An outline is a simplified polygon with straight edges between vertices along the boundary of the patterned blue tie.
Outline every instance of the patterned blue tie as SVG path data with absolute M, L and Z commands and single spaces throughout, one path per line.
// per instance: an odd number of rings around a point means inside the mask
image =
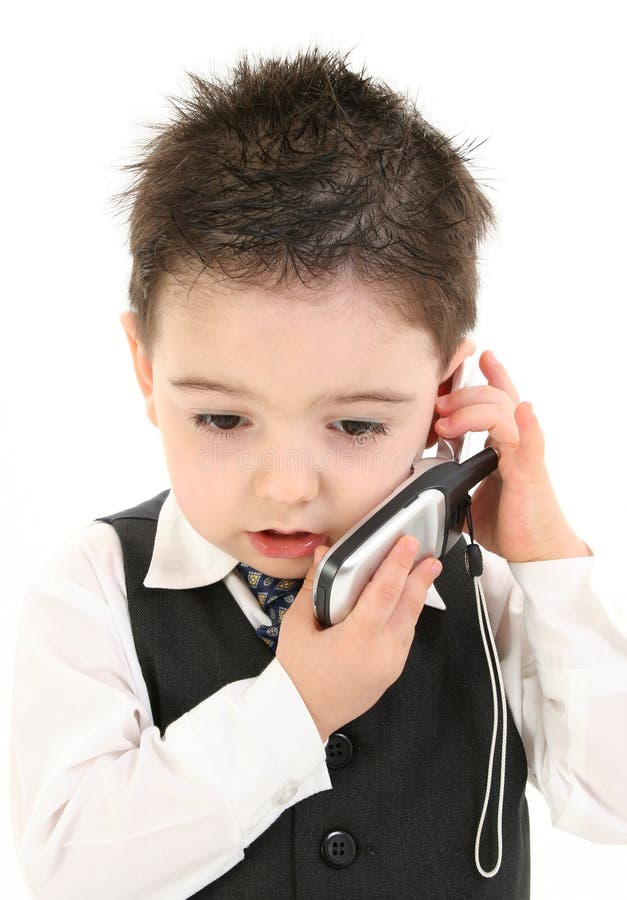
M 241 562 L 236 567 L 243 575 L 247 584 L 255 596 L 260 606 L 270 617 L 272 624 L 259 626 L 256 630 L 259 637 L 276 653 L 280 626 L 285 614 L 304 583 L 304 579 L 283 579 L 267 575 Z

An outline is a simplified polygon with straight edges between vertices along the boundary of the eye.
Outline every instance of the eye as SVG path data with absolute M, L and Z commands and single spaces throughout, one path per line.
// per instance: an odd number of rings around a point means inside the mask
M 193 415 L 190 420 L 196 429 L 224 439 L 231 439 L 237 430 L 236 422 L 244 417 L 234 415 L 202 413 Z M 362 445 L 370 440 L 375 440 L 380 436 L 389 435 L 389 430 L 383 423 L 372 421 L 350 420 L 338 420 L 338 424 L 349 425 L 349 433 L 333 429 L 342 439 L 351 443 Z M 350 433 L 353 427 L 358 433 Z
M 233 437 L 232 431 L 235 429 L 235 421 L 242 418 L 241 416 L 220 414 L 207 414 L 203 413 L 193 415 L 190 420 L 196 429 L 207 432 L 213 435 L 217 435 L 224 438 L 229 438 Z M 217 425 L 218 420 L 224 422 L 226 419 L 226 425 L 224 428 Z M 208 423 L 207 420 L 214 420 Z M 213 425 L 217 427 L 210 427 Z
M 356 444 L 362 445 L 370 440 L 375 441 L 380 436 L 388 435 L 389 431 L 386 426 L 379 422 L 350 420 L 338 420 L 339 424 L 348 425 L 349 427 L 348 433 L 338 432 L 343 439 Z M 351 433 L 351 428 L 355 428 L 358 433 Z

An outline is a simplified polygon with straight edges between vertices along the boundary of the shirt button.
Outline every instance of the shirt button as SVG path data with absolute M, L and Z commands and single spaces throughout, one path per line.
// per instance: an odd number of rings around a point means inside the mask
M 297 781 L 291 781 L 286 783 L 280 791 L 274 796 L 274 803 L 278 806 L 287 804 L 295 795 L 297 792 L 299 785 Z
M 356 855 L 356 844 L 351 834 L 345 831 L 338 830 L 333 831 L 326 835 L 321 844 L 320 850 L 323 860 L 329 865 L 333 867 L 345 867 L 353 863 Z
M 331 734 L 328 740 L 325 752 L 327 765 L 330 768 L 339 768 L 348 764 L 353 756 L 353 745 L 350 739 L 344 733 L 336 732 Z

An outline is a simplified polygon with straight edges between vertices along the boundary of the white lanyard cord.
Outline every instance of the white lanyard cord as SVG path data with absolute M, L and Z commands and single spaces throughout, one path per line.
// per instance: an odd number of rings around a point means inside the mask
M 466 548 L 465 557 L 466 567 L 474 582 L 479 624 L 490 676 L 494 711 L 493 726 L 485 797 L 475 843 L 475 865 L 480 874 L 485 877 L 493 877 L 500 869 L 502 857 L 502 815 L 505 775 L 507 728 L 507 712 L 505 694 L 497 651 L 495 646 L 482 584 L 479 577 L 483 571 L 483 564 L 480 547 L 474 541 L 471 507 L 471 496 L 467 494 L 465 503 L 470 541 Z M 483 869 L 479 860 L 481 835 L 491 790 L 494 754 L 498 727 L 498 710 L 493 665 L 486 639 L 484 617 L 495 663 L 501 696 L 502 722 L 501 778 L 499 792 L 497 827 L 498 854 L 495 866 L 489 872 Z
M 476 575 L 474 578 L 478 617 L 490 675 L 493 700 L 494 718 L 485 797 L 475 843 L 475 860 L 476 866 L 481 875 L 485 877 L 492 877 L 497 873 L 501 865 L 502 853 L 502 814 L 505 774 L 507 726 L 507 716 L 505 695 L 497 653 L 489 621 L 485 598 L 480 578 Z M 480 864 L 479 851 L 482 830 L 491 788 L 493 763 L 498 723 L 498 713 L 495 682 L 492 660 L 490 656 L 486 640 L 484 623 L 480 608 L 483 607 L 488 632 L 495 661 L 500 690 L 503 722 L 502 733 L 501 778 L 499 793 L 497 826 L 498 832 L 498 857 L 495 867 L 489 871 L 484 870 Z

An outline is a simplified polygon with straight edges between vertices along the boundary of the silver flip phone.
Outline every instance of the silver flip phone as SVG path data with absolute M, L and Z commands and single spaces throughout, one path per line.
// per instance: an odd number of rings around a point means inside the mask
M 413 568 L 426 556 L 443 557 L 459 539 L 465 518 L 469 490 L 498 467 L 498 452 L 491 446 L 460 463 L 466 435 L 454 441 L 439 440 L 435 457 L 425 457 L 414 461 L 411 475 L 388 496 L 335 543 L 322 558 L 317 567 L 313 585 L 313 608 L 318 621 L 326 627 L 338 624 L 349 614 L 369 581 L 393 546 L 402 535 L 414 535 L 420 543 Z M 453 377 L 451 393 L 468 382 L 468 368 L 462 364 Z

